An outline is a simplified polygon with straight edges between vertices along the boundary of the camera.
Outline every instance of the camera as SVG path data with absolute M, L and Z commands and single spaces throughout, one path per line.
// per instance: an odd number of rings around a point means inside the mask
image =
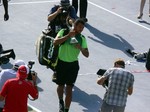
M 15 59 L 15 57 L 16 57 L 13 49 L 5 50 L 3 50 L 3 48 L 1 44 L 0 45 L 0 66 L 2 64 L 6 64 L 10 61 L 9 58 Z
M 97 75 L 101 77 L 102 75 L 103 77 L 104 73 L 108 70 L 104 69 L 100 69 L 97 71 Z M 108 79 L 106 79 L 103 84 L 102 86 L 105 88 L 109 87 L 108 86 Z
M 145 53 L 138 53 L 134 55 L 134 58 L 138 60 L 142 59 L 146 59 L 147 55 L 147 52 L 143 52 Z
M 64 6 L 63 5 L 61 14 L 63 17 L 67 17 L 69 13 L 69 7 L 68 6 Z
M 30 70 L 27 78 L 28 80 L 32 80 L 32 75 L 34 75 L 35 77 L 36 73 L 33 69 L 32 71 L 32 68 L 35 63 L 35 62 L 31 60 L 32 61 L 28 61 L 28 66 Z

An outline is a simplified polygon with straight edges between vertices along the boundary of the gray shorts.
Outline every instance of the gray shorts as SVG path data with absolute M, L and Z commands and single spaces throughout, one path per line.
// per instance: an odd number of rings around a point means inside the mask
M 125 106 L 119 106 L 111 105 L 107 104 L 104 100 L 102 104 L 102 105 L 99 111 L 100 112 L 124 112 L 125 108 Z

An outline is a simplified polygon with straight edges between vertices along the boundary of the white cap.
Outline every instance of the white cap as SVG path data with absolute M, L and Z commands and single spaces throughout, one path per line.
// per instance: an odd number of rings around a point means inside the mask
M 25 65 L 25 62 L 22 60 L 17 60 L 16 62 L 15 60 L 14 66 L 17 66 L 18 67 L 22 65 Z

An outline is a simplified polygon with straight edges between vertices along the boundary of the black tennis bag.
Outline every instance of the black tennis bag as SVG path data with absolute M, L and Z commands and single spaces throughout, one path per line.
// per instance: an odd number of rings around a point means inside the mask
M 45 34 L 41 34 L 36 43 L 36 53 L 38 57 L 38 60 L 40 64 L 46 66 L 54 71 L 55 69 L 55 67 L 57 64 L 58 51 L 59 47 L 57 46 L 54 47 L 53 42 L 54 38 L 46 35 Z
M 55 46 L 53 44 L 54 38 L 43 33 L 39 36 L 39 37 L 37 41 L 36 42 L 36 53 L 38 57 L 38 60 L 40 64 L 47 67 L 48 68 L 53 69 L 51 70 L 55 71 L 55 68 L 57 64 L 58 57 L 59 47 L 61 45 Z M 69 31 L 69 29 L 65 29 L 64 34 L 62 35 L 66 35 Z

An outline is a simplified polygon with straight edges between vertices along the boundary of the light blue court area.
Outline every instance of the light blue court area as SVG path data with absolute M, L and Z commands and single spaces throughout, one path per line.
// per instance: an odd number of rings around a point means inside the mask
M 90 53 L 90 57 L 87 59 L 80 55 L 80 69 L 78 78 L 73 91 L 73 97 L 70 109 L 70 112 L 97 112 L 102 102 L 103 97 L 105 90 L 103 87 L 96 84 L 97 77 L 96 73 L 99 68 L 103 68 L 107 69 L 113 66 L 113 63 L 116 58 L 123 58 L 127 63 L 126 68 L 132 71 L 135 77 L 134 90 L 133 95 L 130 96 L 129 95 L 125 112 L 150 112 L 150 106 L 149 108 L 150 100 L 150 73 L 146 72 L 145 66 L 145 62 L 138 62 L 133 58 L 128 55 L 125 50 L 129 48 L 138 52 L 142 52 L 147 51 L 150 47 L 150 17 L 148 17 L 149 10 L 148 1 L 146 1 L 143 18 L 142 20 L 138 20 L 137 17 L 140 5 L 140 0 L 127 0 L 123 1 L 119 0 L 88 0 L 88 9 L 87 14 L 88 22 L 83 32 L 87 39 Z M 2 6 L 0 6 L 0 43 L 3 45 L 4 49 L 14 49 L 16 55 L 16 59 L 22 59 L 27 62 L 30 60 L 35 60 L 35 64 L 33 68 L 38 74 L 39 99 L 35 101 L 30 101 L 29 99 L 29 104 L 32 109 L 30 109 L 31 112 L 34 110 L 38 112 L 58 112 L 58 100 L 56 90 L 56 84 L 51 81 L 52 71 L 43 66 L 38 63 L 37 57 L 35 51 L 35 43 L 41 33 L 43 29 L 47 28 L 47 17 L 49 10 L 54 4 L 58 4 L 60 0 L 11 0 L 9 3 L 9 12 L 10 18 L 8 22 L 3 21 L 3 17 L 4 11 Z M 9 64 L 1 66 L 1 68 L 8 68 L 15 61 L 11 59 Z

